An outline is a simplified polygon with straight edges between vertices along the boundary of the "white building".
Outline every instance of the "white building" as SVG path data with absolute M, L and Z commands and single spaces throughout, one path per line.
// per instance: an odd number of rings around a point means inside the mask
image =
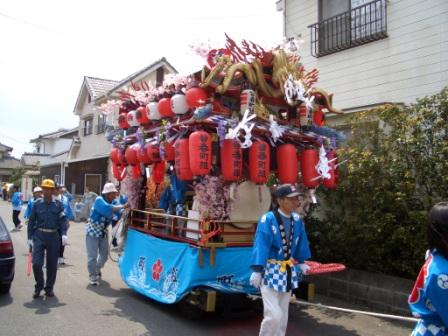
M 318 86 L 334 94 L 333 106 L 348 112 L 362 110 L 385 102 L 402 103 L 410 103 L 421 97 L 439 92 L 448 82 L 448 1 L 444 0 L 374 0 L 279 0 L 276 7 L 284 13 L 284 32 L 286 37 L 300 37 L 304 42 L 300 51 L 305 69 L 317 68 L 320 73 Z
M 41 179 L 49 178 L 54 180 L 57 183 L 65 183 L 65 168 L 67 161 L 68 153 L 74 137 L 78 135 L 78 128 L 77 127 L 70 129 L 60 129 L 56 131 L 38 136 L 37 138 L 30 140 L 30 142 L 34 144 L 35 150 L 34 155 L 41 155 L 39 160 L 40 176 Z

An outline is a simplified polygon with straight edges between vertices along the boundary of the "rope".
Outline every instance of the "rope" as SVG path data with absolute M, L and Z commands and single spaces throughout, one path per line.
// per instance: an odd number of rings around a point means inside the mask
M 417 322 L 420 320 L 416 318 L 396 315 L 387 314 L 358 310 L 344 308 L 333 306 L 326 305 L 319 303 L 314 303 L 298 300 L 293 296 L 290 302 L 298 306 L 301 305 L 314 307 L 322 309 L 327 309 L 345 312 L 370 316 L 384 318 L 404 321 Z M 255 300 L 257 299 L 261 299 L 261 296 L 255 295 L 246 295 L 251 299 Z

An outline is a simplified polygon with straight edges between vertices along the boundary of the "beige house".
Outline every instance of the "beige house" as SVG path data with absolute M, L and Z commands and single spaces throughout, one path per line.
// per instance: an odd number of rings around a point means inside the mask
M 109 80 L 85 76 L 73 111 L 79 118 L 79 135 L 73 139 L 69 150 L 65 174 L 65 183 L 67 188 L 75 194 L 84 194 L 87 188 L 99 194 L 101 190 L 102 185 L 112 177 L 109 160 L 109 154 L 112 147 L 105 137 L 106 127 L 106 119 L 97 107 L 109 99 L 113 99 L 117 91 L 121 90 L 132 83 L 137 83 L 144 80 L 155 86 L 162 84 L 165 75 L 178 73 L 175 69 L 164 57 L 148 66 L 120 81 Z
M 7 182 L 8 180 L 11 176 L 14 169 L 19 167 L 20 165 L 20 160 L 17 159 L 10 155 L 13 149 L 13 148 L 0 143 L 0 182 Z
M 333 105 L 347 112 L 363 110 L 385 102 L 402 103 L 410 103 L 421 97 L 439 92 L 448 82 L 448 1 L 394 0 L 279 0 L 276 8 L 284 13 L 284 35 L 289 38 L 298 37 L 304 40 L 300 52 L 305 69 L 317 68 L 320 74 L 317 86 L 335 94 Z M 343 123 L 343 118 L 338 117 L 333 123 Z

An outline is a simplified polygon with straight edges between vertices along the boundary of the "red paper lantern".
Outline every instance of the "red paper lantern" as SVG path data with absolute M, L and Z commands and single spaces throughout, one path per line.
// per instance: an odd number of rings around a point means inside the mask
M 177 177 L 181 180 L 187 181 L 193 179 L 193 173 L 191 172 L 189 158 L 189 142 L 188 138 L 183 138 L 178 140 L 175 144 L 175 169 Z
M 117 148 L 112 148 L 111 152 L 110 153 L 110 158 L 113 163 L 119 163 L 119 160 L 118 155 L 119 149 Z
M 317 104 L 316 108 L 313 113 L 313 122 L 316 126 L 320 127 L 324 126 L 324 113 L 321 106 Z
M 208 98 L 208 96 L 207 92 L 203 89 L 198 87 L 194 87 L 186 91 L 186 97 L 187 105 L 191 108 L 197 108 L 204 105 L 206 102 Z
M 137 108 L 136 113 L 136 118 L 139 124 L 142 125 L 146 125 L 151 123 L 150 119 L 148 117 L 148 111 L 146 107 L 144 106 L 140 106 L 142 107 Z
M 127 166 L 128 164 L 126 160 L 125 153 L 125 152 L 119 149 L 117 153 L 118 163 L 122 165 Z
M 174 161 L 175 159 L 175 151 L 174 146 L 167 142 L 165 142 L 164 146 L 165 156 L 165 160 L 168 161 Z
M 159 184 L 163 182 L 165 174 L 165 161 L 163 161 L 155 163 L 152 169 L 151 177 L 153 181 L 157 184 Z
M 122 181 L 126 175 L 127 173 L 127 171 L 123 165 L 114 162 L 112 168 L 113 174 L 115 178 L 119 181 Z
M 127 163 L 131 165 L 135 165 L 139 164 L 136 151 L 134 147 L 133 146 L 128 146 L 127 149 L 126 147 L 125 156 Z
M 149 158 L 152 162 L 160 162 L 161 160 L 159 146 L 158 144 L 153 143 L 151 144 L 146 145 L 146 151 Z
M 258 140 L 253 143 L 249 150 L 249 172 L 250 180 L 258 184 L 263 184 L 267 182 L 269 177 L 270 159 L 270 148 L 268 143 L 264 141 Z
M 277 149 L 277 159 L 278 175 L 279 179 L 282 184 L 288 183 L 293 184 L 297 183 L 298 169 L 298 165 L 297 152 L 295 146 L 291 144 L 282 144 Z
M 127 113 L 123 113 L 119 115 L 118 120 L 119 128 L 124 129 L 126 129 L 130 127 L 130 126 L 127 119 Z
M 221 172 L 224 180 L 234 182 L 240 180 L 242 176 L 242 172 L 243 154 L 242 149 L 240 143 L 236 140 L 230 139 L 226 139 L 223 143 L 220 154 L 221 168 Z
M 136 146 L 136 150 L 137 158 L 139 162 L 145 165 L 149 165 L 153 162 L 152 161 L 147 152 L 147 146 L 151 145 L 150 144 L 146 144 L 142 149 L 140 145 L 138 145 Z
M 172 111 L 171 106 L 170 98 L 162 98 L 158 103 L 158 109 L 161 116 L 165 118 L 169 118 L 174 116 L 174 112 Z
M 331 150 L 327 153 L 327 157 L 329 161 L 329 166 L 330 170 L 329 173 L 331 177 L 328 179 L 323 178 L 323 184 L 326 188 L 330 189 L 334 189 L 337 188 L 338 179 L 337 162 L 337 155 L 335 151 Z
M 134 179 L 136 179 L 140 178 L 142 174 L 141 173 L 141 168 L 139 164 L 137 165 L 132 165 L 132 175 Z
M 319 174 L 316 169 L 316 165 L 318 164 L 319 160 L 319 152 L 314 149 L 303 149 L 301 156 L 301 164 L 302 182 L 306 187 L 313 188 L 318 186 L 320 182 Z
M 189 138 L 189 155 L 190 167 L 192 174 L 198 176 L 208 175 L 211 169 L 212 155 L 212 144 L 211 135 L 206 132 L 201 130 L 192 133 Z

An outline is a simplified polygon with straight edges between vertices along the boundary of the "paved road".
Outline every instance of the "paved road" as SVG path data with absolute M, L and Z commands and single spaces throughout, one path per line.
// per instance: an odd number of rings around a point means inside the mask
M 261 317 L 260 312 L 250 311 L 210 315 L 198 321 L 192 321 L 183 317 L 174 306 L 159 304 L 130 290 L 121 280 L 116 264 L 110 261 L 106 265 L 103 274 L 104 279 L 99 287 L 88 286 L 88 282 L 84 244 L 84 223 L 72 223 L 69 233 L 69 245 L 66 249 L 67 265 L 59 269 L 55 290 L 56 298 L 32 300 L 33 278 L 26 276 L 26 230 L 12 233 L 16 256 L 16 275 L 10 294 L 0 296 L 0 335 L 61 336 L 82 335 L 89 336 L 142 335 L 174 335 L 178 336 L 199 335 L 234 336 L 257 335 Z M 327 335 L 334 336 L 376 335 L 399 336 L 409 335 L 413 324 L 393 322 L 376 318 L 311 308 L 299 308 L 291 307 L 290 318 L 287 335 L 302 336 Z M 12 227 L 10 203 L 0 200 L 0 215 L 8 225 Z M 326 298 L 318 298 L 322 303 L 329 302 Z M 331 301 L 333 305 L 342 303 Z

